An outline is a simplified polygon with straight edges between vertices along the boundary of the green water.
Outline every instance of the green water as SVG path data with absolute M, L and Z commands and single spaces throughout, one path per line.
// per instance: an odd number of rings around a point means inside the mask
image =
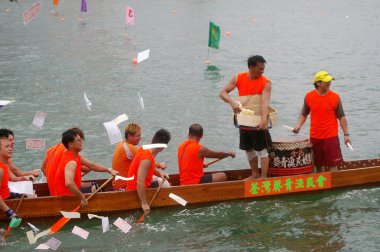
M 2 0 L 0 6 L 0 99 L 16 101 L 0 110 L 0 126 L 13 129 L 16 137 L 14 161 L 19 167 L 27 170 L 39 167 L 45 153 L 25 149 L 26 138 L 45 138 L 47 147 L 57 143 L 63 131 L 74 126 L 82 127 L 86 136 L 84 156 L 110 167 L 114 147 L 110 142 L 102 123 L 126 112 L 130 121 L 139 122 L 143 127 L 143 138 L 141 144 L 149 143 L 154 132 L 163 126 L 172 133 L 172 139 L 166 151 L 158 158 L 168 163 L 170 173 L 177 173 L 176 148 L 186 138 L 188 125 L 195 122 L 201 123 L 206 131 L 202 143 L 214 149 L 225 150 L 238 149 L 238 132 L 232 125 L 230 108 L 218 98 L 219 91 L 235 74 L 246 70 L 246 58 L 252 54 L 262 54 L 268 62 L 265 75 L 273 81 L 271 105 L 278 109 L 278 125 L 271 130 L 272 137 L 292 136 L 281 125 L 295 125 L 306 92 L 313 89 L 311 82 L 313 73 L 324 68 L 336 78 L 331 89 L 340 93 L 348 120 L 354 153 L 342 146 L 343 157 L 348 160 L 380 157 L 378 146 L 379 132 L 379 68 L 379 1 L 307 0 L 230 1 L 223 0 L 155 1 L 92 0 L 88 4 L 88 12 L 81 15 L 85 23 L 79 22 L 80 1 L 61 1 L 58 7 L 53 8 L 52 1 L 41 1 L 42 12 L 32 21 L 24 27 L 21 14 L 35 2 L 20 0 L 16 3 Z M 265 201 L 239 201 L 184 208 L 155 209 L 142 226 L 134 225 L 128 234 L 122 233 L 113 225 L 110 232 L 103 234 L 98 220 L 73 220 L 53 237 L 63 242 L 58 251 L 193 251 L 374 251 L 380 250 L 379 188 L 367 188 L 301 196 Z M 29 228 L 25 222 L 8 237 L 0 240 L 0 251 L 29 251 L 37 247 L 28 245 L 25 233 Z M 206 65 L 209 20 L 221 26 L 220 50 L 209 49 L 210 65 Z M 239 169 L 248 167 L 245 154 L 238 150 L 236 159 L 226 159 L 208 169 L 212 170 Z M 124 24 L 124 10 L 126 4 L 135 8 L 135 26 L 126 28 Z M 48 112 L 44 127 L 40 130 L 31 125 L 36 111 Z M 150 58 L 137 66 L 130 63 L 138 52 L 151 48 Z M 87 241 L 70 233 L 75 224 L 91 232 Z M 42 230 L 51 226 L 55 219 L 30 221 Z M 85 91 L 93 104 L 91 112 L 86 109 L 83 97 Z M 128 218 L 132 213 L 110 215 L 111 224 L 119 217 Z M 145 109 L 141 109 L 138 99 L 138 91 L 144 99 Z M 301 132 L 302 137 L 308 137 L 308 123 Z M 101 174 L 91 174 L 90 178 L 105 177 Z M 59 12 L 59 16 L 53 16 L 52 10 Z M 49 238 L 42 238 L 39 243 L 44 242 Z

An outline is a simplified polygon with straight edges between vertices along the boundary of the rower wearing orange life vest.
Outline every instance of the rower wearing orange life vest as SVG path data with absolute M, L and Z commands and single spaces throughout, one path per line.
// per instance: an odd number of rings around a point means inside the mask
M 61 160 L 63 154 L 66 150 L 65 146 L 61 143 L 53 146 L 46 151 L 46 154 L 41 167 L 42 172 L 45 174 L 50 193 L 51 196 L 55 196 L 55 190 L 54 192 L 55 182 L 55 177 L 58 166 Z
M 66 131 L 62 134 L 62 142 L 65 147 L 67 151 L 63 153 L 62 157 L 57 169 L 55 179 L 55 194 L 58 196 L 73 195 L 80 199 L 82 206 L 87 205 L 87 201 L 84 195 L 80 190 L 81 180 L 81 165 L 83 164 L 92 170 L 100 172 L 106 172 L 110 173 L 114 176 L 118 174 L 118 172 L 111 169 L 109 169 L 102 165 L 93 162 L 85 158 L 80 156 L 79 152 L 83 149 L 84 137 L 83 131 L 78 128 L 73 128 Z
M 133 159 L 137 153 L 138 149 L 137 145 L 138 145 L 141 139 L 141 126 L 135 123 L 129 123 L 125 128 L 125 141 L 121 142 L 116 145 L 112 161 L 112 168 L 120 173 L 120 176 L 128 177 L 128 171 Z M 112 183 L 114 190 L 125 190 L 127 185 L 127 181 L 119 180 L 114 180 Z
M 145 192 L 147 188 L 152 187 L 157 187 L 158 185 L 152 182 L 153 174 L 156 172 L 160 177 L 164 178 L 168 178 L 168 175 L 156 170 L 155 158 L 164 148 L 152 148 L 144 150 L 141 146 L 133 160 L 128 173 L 128 177 L 134 176 L 134 180 L 127 181 L 127 191 L 136 190 L 140 199 L 142 209 L 146 215 L 150 213 L 150 207 L 147 201 Z M 170 134 L 166 129 L 162 129 L 156 132 L 151 142 L 153 144 L 167 144 L 170 140 Z
M 204 175 L 204 158 L 216 158 L 221 159 L 230 156 L 233 158 L 235 157 L 235 151 L 225 152 L 217 152 L 199 144 L 200 141 L 203 136 L 203 127 L 199 124 L 192 124 L 189 129 L 188 138 L 179 146 L 178 151 L 178 163 L 180 179 L 180 185 L 187 185 L 205 183 L 218 182 L 225 181 L 227 178 L 225 172 L 219 172 L 211 174 Z
M 11 209 L 8 206 L 4 201 L 4 199 L 14 198 L 22 195 L 16 194 L 13 195 L 10 191 L 8 184 L 9 180 L 12 181 L 25 181 L 29 180 L 29 176 L 16 177 L 9 168 L 7 164 L 13 153 L 13 149 L 10 142 L 7 138 L 0 138 L 0 209 L 5 212 L 6 216 L 10 219 L 18 215 Z

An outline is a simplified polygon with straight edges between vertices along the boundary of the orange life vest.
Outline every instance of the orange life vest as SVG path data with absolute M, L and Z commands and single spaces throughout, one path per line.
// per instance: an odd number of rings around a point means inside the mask
M 249 78 L 248 72 L 244 72 L 237 75 L 236 84 L 238 91 L 239 96 L 243 96 L 259 94 L 261 95 L 265 87 L 269 81 L 269 79 L 268 79 L 264 76 L 263 75 L 258 78 L 253 80 Z
M 55 179 L 56 173 L 58 166 L 59 165 L 63 154 L 66 150 L 66 149 L 63 144 L 56 144 L 47 150 L 46 155 L 46 164 L 45 168 L 46 174 L 46 178 L 50 193 L 50 195 L 55 195 Z
M 336 92 L 330 91 L 326 94 L 322 96 L 318 94 L 316 90 L 312 90 L 306 94 L 306 102 L 310 109 L 311 122 L 310 125 L 310 137 L 320 139 L 324 139 L 332 137 L 338 136 L 338 124 L 337 120 L 336 111 L 338 104 L 339 100 L 339 96 Z
M 0 169 L 4 170 L 3 171 L 3 176 L 0 187 L 0 195 L 2 199 L 6 199 L 9 198 L 10 194 L 10 190 L 8 185 L 9 179 L 9 173 L 7 165 L 6 165 L 1 162 L 0 163 Z
M 55 179 L 55 196 L 59 196 L 72 195 L 72 194 L 68 189 L 66 186 L 65 173 L 65 168 L 67 163 L 71 161 L 77 162 L 76 163 L 76 167 L 74 181 L 79 190 L 80 189 L 81 183 L 81 158 L 79 154 L 78 153 L 78 157 L 75 157 L 73 153 L 69 151 L 67 151 L 63 153 L 62 157 L 57 169 Z
M 115 149 L 112 161 L 112 169 L 118 171 L 120 176 L 127 177 L 128 177 L 128 172 L 134 156 L 135 156 L 138 150 L 138 148 L 134 145 L 125 142 L 122 142 L 118 143 Z M 125 189 L 127 185 L 127 181 L 119 180 L 113 180 L 112 184 L 114 189 L 121 189 L 121 188 Z M 124 148 L 124 143 L 126 144 L 130 151 L 132 155 L 132 159 L 129 159 Z
M 199 151 L 202 146 L 196 141 L 187 139 L 181 144 L 178 149 L 178 163 L 180 179 L 180 184 L 183 185 L 199 184 L 200 180 L 204 173 L 203 164 L 204 166 L 204 158 L 199 158 Z
M 134 179 L 132 180 L 127 181 L 127 190 L 136 190 L 137 188 L 138 171 L 141 161 L 146 159 L 150 160 L 151 164 L 147 176 L 145 180 L 145 187 L 148 188 L 151 184 L 153 176 L 155 169 L 155 160 L 150 150 L 143 150 L 141 146 L 136 154 L 135 158 L 133 159 L 132 163 L 129 168 L 128 177 L 130 177 L 134 176 Z

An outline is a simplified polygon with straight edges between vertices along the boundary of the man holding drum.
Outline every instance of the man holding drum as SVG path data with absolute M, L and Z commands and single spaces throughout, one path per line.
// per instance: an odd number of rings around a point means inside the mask
M 303 107 L 301 111 L 297 125 L 293 130 L 294 133 L 298 133 L 305 122 L 309 113 L 311 114 L 310 133 L 310 138 L 314 155 L 314 164 L 319 172 L 325 170 L 336 171 L 337 169 L 337 165 L 343 162 L 338 135 L 338 120 L 344 134 L 344 142 L 346 145 L 351 143 L 348 130 L 347 122 L 339 94 L 336 93 L 330 90 L 331 80 L 335 79 L 325 71 L 321 71 L 315 74 L 314 79 L 315 90 L 308 92 L 305 97 Z
M 252 176 L 249 178 L 256 178 L 260 177 L 258 169 L 258 157 L 261 161 L 261 178 L 266 178 L 267 176 L 269 160 L 267 148 L 268 149 L 272 143 L 271 137 L 268 130 L 268 126 L 269 104 L 271 92 L 271 81 L 262 75 L 264 72 L 266 61 L 261 55 L 255 55 L 248 58 L 247 64 L 248 66 L 248 72 L 244 72 L 234 76 L 224 88 L 220 91 L 220 97 L 222 100 L 230 105 L 234 113 L 240 113 L 243 108 L 256 108 L 261 116 L 261 120 L 257 127 L 255 128 L 241 126 L 239 127 L 240 139 L 240 149 L 245 150 L 249 162 L 252 170 Z M 232 99 L 228 94 L 236 88 L 238 89 L 238 101 L 242 104 L 242 108 L 239 103 Z

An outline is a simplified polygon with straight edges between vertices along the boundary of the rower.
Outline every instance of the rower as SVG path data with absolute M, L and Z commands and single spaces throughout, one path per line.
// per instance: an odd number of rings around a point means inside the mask
M 178 149 L 178 163 L 180 179 L 180 184 L 183 185 L 200 184 L 204 183 L 219 182 L 226 181 L 227 177 L 224 172 L 219 172 L 211 174 L 204 174 L 204 158 L 216 158 L 220 159 L 225 158 L 231 156 L 233 159 L 235 156 L 235 151 L 225 152 L 217 152 L 199 144 L 199 143 L 203 136 L 203 127 L 199 124 L 192 124 L 189 128 L 188 139 L 181 144 Z
M 156 169 L 155 162 L 155 158 L 164 148 L 155 148 L 145 149 L 142 147 L 140 147 L 133 160 L 128 173 L 128 177 L 134 177 L 134 179 L 127 182 L 127 186 L 126 190 L 130 191 L 136 189 L 141 202 L 141 206 L 144 213 L 146 215 L 150 213 L 150 207 L 147 202 L 146 195 L 146 189 L 151 188 L 158 187 L 159 185 L 156 181 L 152 181 L 153 175 L 155 173 L 163 179 L 168 179 L 168 175 Z M 161 129 L 156 132 L 151 142 L 153 144 L 167 144 L 170 140 L 171 137 L 169 132 L 165 129 Z
M 119 174 L 118 172 L 108 168 L 104 166 L 93 162 L 85 158 L 80 156 L 80 151 L 82 151 L 84 142 L 84 135 L 82 130 L 78 128 L 73 128 L 66 131 L 62 134 L 62 143 L 67 150 L 63 154 L 57 169 L 55 177 L 55 194 L 58 196 L 73 195 L 81 200 L 81 205 L 84 206 L 88 203 L 84 195 L 80 190 L 81 184 L 81 168 L 82 164 L 86 166 L 92 170 L 100 172 L 107 172 L 114 176 Z
M 31 171 L 24 171 L 19 168 L 12 162 L 12 158 L 10 158 L 7 163 L 7 165 L 14 175 L 17 176 L 23 177 L 24 176 L 31 176 L 29 177 L 33 180 L 37 177 L 39 176 L 39 169 L 35 169 Z M 0 138 L 4 138 L 3 137 L 7 138 L 10 142 L 12 150 L 13 153 L 14 149 L 14 134 L 12 130 L 4 128 L 3 128 L 1 129 L 0 130 Z
M 12 181 L 28 181 L 30 177 L 26 176 L 16 177 L 8 167 L 7 165 L 9 160 L 12 156 L 13 152 L 13 148 L 11 147 L 11 143 L 8 138 L 1 137 L 0 140 L 0 209 L 5 212 L 6 216 L 10 219 L 17 216 L 14 210 L 10 209 L 4 201 L 6 199 L 17 198 L 22 197 L 22 194 L 11 193 L 8 185 L 9 180 Z

